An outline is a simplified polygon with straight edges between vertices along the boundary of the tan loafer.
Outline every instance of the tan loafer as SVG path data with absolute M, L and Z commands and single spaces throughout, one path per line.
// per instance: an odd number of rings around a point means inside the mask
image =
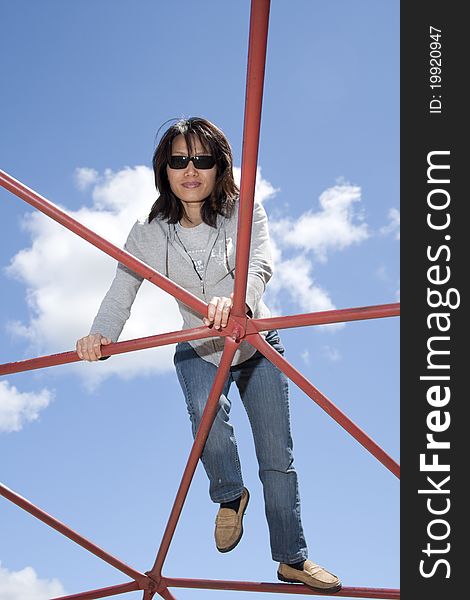
M 249 499 L 249 492 L 245 487 L 241 497 L 238 511 L 227 508 L 220 508 L 216 518 L 215 536 L 216 546 L 219 551 L 223 553 L 228 552 L 235 548 L 239 542 L 243 534 L 243 518 Z
M 342 585 L 338 577 L 325 569 L 309 560 L 305 560 L 303 571 L 294 568 L 281 562 L 277 573 L 278 579 L 284 582 L 295 583 L 302 583 L 316 590 L 322 591 L 326 591 L 334 593 L 340 590 Z

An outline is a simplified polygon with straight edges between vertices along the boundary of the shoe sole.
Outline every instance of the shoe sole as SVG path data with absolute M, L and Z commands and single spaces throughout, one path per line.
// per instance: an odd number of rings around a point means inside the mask
M 287 583 L 295 583 L 304 585 L 316 591 L 323 592 L 332 593 L 336 593 L 342 589 L 342 584 L 339 584 L 333 587 L 327 588 L 314 586 L 305 583 L 301 581 L 287 578 L 282 575 L 277 571 L 277 578 L 281 581 Z
M 241 539 L 243 535 L 244 530 L 243 529 L 243 518 L 245 514 L 249 502 L 250 496 L 249 492 L 245 487 L 247 494 L 247 498 L 246 503 L 243 509 L 241 517 L 241 529 L 239 537 L 236 540 L 232 545 L 226 548 L 220 548 L 216 545 L 217 550 L 222 553 L 226 553 L 231 551 L 237 546 Z

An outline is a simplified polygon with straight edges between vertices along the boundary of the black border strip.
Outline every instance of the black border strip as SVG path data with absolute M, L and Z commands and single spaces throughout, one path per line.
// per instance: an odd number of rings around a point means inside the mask
M 468 201 L 463 188 L 466 152 L 463 147 L 463 132 L 469 129 L 464 106 L 467 75 L 468 33 L 463 13 L 463 2 L 430 0 L 401 3 L 401 259 L 402 268 L 401 303 L 402 363 L 401 386 L 402 504 L 401 537 L 401 596 L 406 600 L 427 600 L 466 597 L 463 562 L 466 552 L 463 542 L 465 522 L 463 508 L 468 502 L 463 489 L 469 452 L 464 440 L 470 436 L 464 432 L 465 422 L 463 407 L 468 395 L 463 384 L 467 352 L 465 330 L 469 331 L 464 312 L 468 274 L 465 239 L 469 236 L 465 212 Z M 443 446 L 428 449 L 429 435 Z

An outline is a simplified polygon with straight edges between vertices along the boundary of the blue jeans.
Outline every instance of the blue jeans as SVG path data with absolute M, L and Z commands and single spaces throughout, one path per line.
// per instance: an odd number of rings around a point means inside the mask
M 259 467 L 259 476 L 263 486 L 266 518 L 269 526 L 272 559 L 284 563 L 294 563 L 307 558 L 307 549 L 301 522 L 297 475 L 293 463 L 293 446 L 291 438 L 288 381 L 284 374 L 258 351 L 249 360 L 232 367 L 219 401 L 219 408 L 209 435 L 201 458 L 210 482 L 210 497 L 216 503 L 228 502 L 239 497 L 244 487 L 235 434 L 229 419 L 231 404 L 228 394 L 232 381 L 236 384 L 251 425 Z M 217 369 L 213 364 L 200 358 L 188 342 L 177 344 L 174 361 L 179 381 L 185 397 L 195 437 Z M 266 339 L 281 355 L 285 352 L 276 330 L 269 332 Z

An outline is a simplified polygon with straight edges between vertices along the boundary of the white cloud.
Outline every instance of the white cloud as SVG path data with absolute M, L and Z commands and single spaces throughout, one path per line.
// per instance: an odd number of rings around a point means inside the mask
M 338 184 L 324 191 L 319 197 L 320 211 L 310 210 L 302 214 L 295 220 L 288 218 L 281 219 L 274 223 L 271 228 L 277 239 L 284 247 L 292 247 L 308 252 L 313 252 L 316 259 L 320 261 L 326 261 L 328 251 L 337 250 L 342 250 L 350 246 L 365 241 L 369 236 L 368 228 L 361 211 L 355 205 L 361 201 L 361 191 L 360 187 L 344 184 Z
M 359 187 L 346 184 L 338 184 L 322 192 L 319 199 L 320 211 L 309 210 L 300 215 L 296 220 L 290 218 L 270 219 L 270 228 L 272 237 L 275 266 L 275 275 L 271 282 L 268 297 L 278 312 L 280 303 L 279 299 L 282 292 L 287 292 L 292 302 L 305 312 L 333 310 L 335 306 L 327 290 L 316 283 L 312 273 L 315 262 L 324 262 L 331 251 L 343 250 L 352 245 L 365 241 L 370 236 L 360 208 L 355 208 L 361 200 L 361 191 Z M 321 330 L 333 331 L 343 326 L 342 323 L 320 327 Z
M 400 240 L 400 212 L 397 208 L 392 208 L 388 210 L 388 215 L 389 223 L 381 228 L 380 229 L 380 233 L 386 235 L 390 234 L 394 234 L 395 239 Z
M 10 571 L 2 566 L 0 561 L 0 596 L 1 600 L 47 600 L 53 597 L 57 597 L 65 595 L 65 591 L 61 582 L 57 579 L 40 579 L 33 568 L 29 566 L 19 571 Z
M 98 173 L 95 169 L 87 168 L 77 168 L 75 171 L 75 180 L 79 189 L 84 190 L 91 185 L 95 183 L 98 179 Z
M 8 380 L 4 380 L 0 382 L 0 432 L 15 432 L 20 431 L 27 422 L 35 421 L 39 416 L 40 411 L 46 408 L 53 399 L 53 392 L 46 388 L 38 392 L 21 392 L 15 387 L 9 384 Z
M 302 312 L 312 312 L 330 310 L 335 308 L 326 290 L 315 284 L 311 274 L 312 264 L 310 260 L 304 255 L 298 255 L 290 259 L 277 259 L 275 267 L 275 274 L 270 283 L 269 290 L 269 294 L 275 296 L 279 294 L 284 290 L 288 293 L 293 303 L 299 307 Z
M 258 166 L 256 171 L 255 190 L 255 197 L 259 202 L 263 203 L 276 195 L 276 193 L 280 191 L 280 188 L 276 188 L 267 180 L 262 177 L 261 171 L 261 167 Z M 241 167 L 234 167 L 233 171 L 234 173 L 234 179 L 238 186 L 240 186 L 241 176 Z

